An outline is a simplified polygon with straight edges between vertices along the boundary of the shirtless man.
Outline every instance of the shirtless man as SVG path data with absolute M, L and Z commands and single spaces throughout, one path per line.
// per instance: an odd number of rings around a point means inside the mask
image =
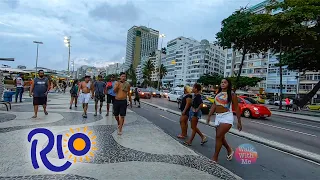
M 127 81 L 126 83 L 126 74 L 123 72 L 121 72 L 120 75 L 120 81 L 118 81 L 115 83 L 114 92 L 116 93 L 115 100 L 113 104 L 113 113 L 118 123 L 118 135 L 122 135 L 122 128 L 124 123 L 128 104 L 127 101 L 127 97 L 129 97 L 130 105 L 131 109 L 132 107 L 132 101 L 130 93 L 130 85 Z
M 84 114 L 83 115 L 82 114 L 83 118 L 87 118 L 87 113 L 89 100 L 94 97 L 93 94 L 94 94 L 93 90 L 93 86 L 90 80 L 90 76 L 85 75 L 85 81 L 81 82 L 78 89 L 78 95 L 80 103 L 84 104 L 83 105 Z M 81 94 L 79 93 L 81 92 Z M 79 95 L 80 94 L 80 97 Z

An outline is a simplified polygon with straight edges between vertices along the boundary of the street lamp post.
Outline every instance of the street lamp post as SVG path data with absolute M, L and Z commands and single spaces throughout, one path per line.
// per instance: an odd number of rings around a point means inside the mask
M 160 90 L 160 80 L 161 66 L 162 63 L 160 62 L 162 61 L 161 57 L 162 53 L 162 49 L 163 39 L 165 36 L 164 34 L 160 34 L 160 36 L 159 36 L 161 39 L 161 45 L 159 59 L 160 59 L 158 69 L 159 67 L 158 76 L 158 82 L 157 89 Z
M 36 62 L 35 76 L 36 77 L 38 65 L 38 54 L 39 44 L 43 44 L 43 42 L 37 41 L 33 41 L 33 43 L 37 44 L 37 49 Z
M 71 36 L 67 37 L 66 35 L 64 38 L 64 42 L 66 46 L 67 48 L 68 46 L 68 70 L 67 70 L 68 72 L 68 76 L 70 76 L 70 55 L 71 47 L 70 43 L 71 39 Z

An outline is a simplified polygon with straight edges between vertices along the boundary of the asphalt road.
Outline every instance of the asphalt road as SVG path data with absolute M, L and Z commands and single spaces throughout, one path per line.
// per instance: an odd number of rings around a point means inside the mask
M 234 159 L 232 162 L 226 160 L 227 151 L 224 148 L 221 150 L 219 164 L 240 176 L 241 177 L 248 180 L 269 179 L 275 180 L 282 179 L 294 180 L 301 179 L 305 179 L 312 180 L 319 179 L 320 175 L 320 170 L 319 172 L 320 165 L 305 160 L 265 146 L 234 135 L 228 134 L 226 139 L 233 148 L 233 149 L 242 144 L 248 143 L 253 145 L 256 149 L 258 153 L 258 158 L 256 164 L 246 165 L 242 165 Z M 134 107 L 132 110 L 152 122 L 174 138 L 182 142 L 175 136 L 180 133 L 179 116 L 169 113 L 147 105 L 142 104 L 142 108 L 138 108 Z M 199 136 L 194 139 L 193 144 L 190 148 L 200 153 L 209 158 L 211 158 L 214 152 L 215 136 L 215 132 L 214 128 L 203 124 L 199 124 L 200 129 L 208 138 L 208 142 L 203 146 L 199 145 L 201 140 Z M 188 134 L 191 134 L 190 129 Z M 247 126 L 243 125 L 246 129 Z
M 320 123 L 316 122 L 312 122 L 301 119 L 284 117 L 284 116 L 273 115 L 266 119 L 254 119 L 246 118 L 242 117 L 243 131 L 265 138 L 289 145 L 297 148 L 316 153 L 320 153 L 320 140 L 319 142 L 320 134 Z M 143 99 L 142 101 L 150 102 L 151 103 L 174 110 L 179 111 L 178 106 L 176 102 L 170 102 L 166 99 L 162 98 L 154 98 L 150 99 Z M 207 119 L 206 114 L 201 118 Z M 232 128 L 236 128 L 236 121 L 234 127 Z M 214 119 L 212 117 L 212 122 Z

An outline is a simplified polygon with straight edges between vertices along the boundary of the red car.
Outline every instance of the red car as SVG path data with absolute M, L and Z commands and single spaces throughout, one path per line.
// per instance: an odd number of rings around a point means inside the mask
M 251 117 L 256 118 L 264 118 L 269 117 L 271 116 L 271 112 L 267 107 L 263 105 L 258 103 L 258 102 L 251 98 L 246 96 L 238 96 L 238 102 L 241 114 L 245 117 L 247 118 Z M 233 112 L 235 112 L 234 108 L 233 107 Z
M 151 94 L 148 90 L 144 89 L 140 89 L 142 88 L 138 89 L 139 95 L 140 98 L 149 99 L 150 99 L 152 95 Z

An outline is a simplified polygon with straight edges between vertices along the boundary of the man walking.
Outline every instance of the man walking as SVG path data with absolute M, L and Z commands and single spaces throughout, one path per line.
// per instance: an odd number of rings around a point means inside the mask
M 130 105 L 131 109 L 132 107 L 132 101 L 130 93 L 130 85 L 126 80 L 126 74 L 123 72 L 121 72 L 120 75 L 120 81 L 117 81 L 115 84 L 114 90 L 116 94 L 114 103 L 113 104 L 113 113 L 118 123 L 118 135 L 122 135 L 122 129 L 125 119 L 128 104 L 127 103 L 127 97 L 129 97 Z
M 91 96 L 91 98 L 95 97 L 93 95 L 94 95 L 92 83 L 90 81 L 90 76 L 86 75 L 85 77 L 85 81 L 81 82 L 79 86 L 78 93 L 78 95 L 80 103 L 82 103 L 84 112 L 82 116 L 84 117 L 82 118 L 87 118 L 87 116 L 88 104 Z M 91 92 L 92 92 L 92 97 L 91 95 L 90 91 Z M 79 93 L 81 92 L 81 94 Z M 80 94 L 80 97 L 79 95 Z
M 103 103 L 105 100 L 106 89 L 106 85 L 103 81 L 102 75 L 98 75 L 98 82 L 97 80 L 94 84 L 94 90 L 95 106 L 95 112 L 94 116 L 98 116 L 97 115 L 98 102 L 100 101 L 100 106 L 99 113 L 102 114 L 102 111 Z
M 107 82 L 107 92 L 108 90 L 107 95 L 107 112 L 106 116 L 109 116 L 110 103 L 112 103 L 113 104 L 115 99 L 116 93 L 115 95 L 114 88 L 116 82 L 115 80 L 115 76 L 113 75 L 112 74 L 109 82 Z
M 30 91 L 30 97 L 34 96 L 33 97 L 34 112 L 34 116 L 31 118 L 37 118 L 38 108 L 39 105 L 42 105 L 44 110 L 45 115 L 48 115 L 48 112 L 46 111 L 47 101 L 47 96 L 50 89 L 49 82 L 48 78 L 44 77 L 44 72 L 43 70 L 39 70 L 38 73 L 39 77 L 34 78 L 34 80 L 31 86 Z
M 24 91 L 24 87 L 23 74 L 19 74 L 17 78 L 14 81 L 16 88 L 15 101 L 17 104 L 18 98 L 19 95 L 20 104 L 22 101 L 22 96 Z

